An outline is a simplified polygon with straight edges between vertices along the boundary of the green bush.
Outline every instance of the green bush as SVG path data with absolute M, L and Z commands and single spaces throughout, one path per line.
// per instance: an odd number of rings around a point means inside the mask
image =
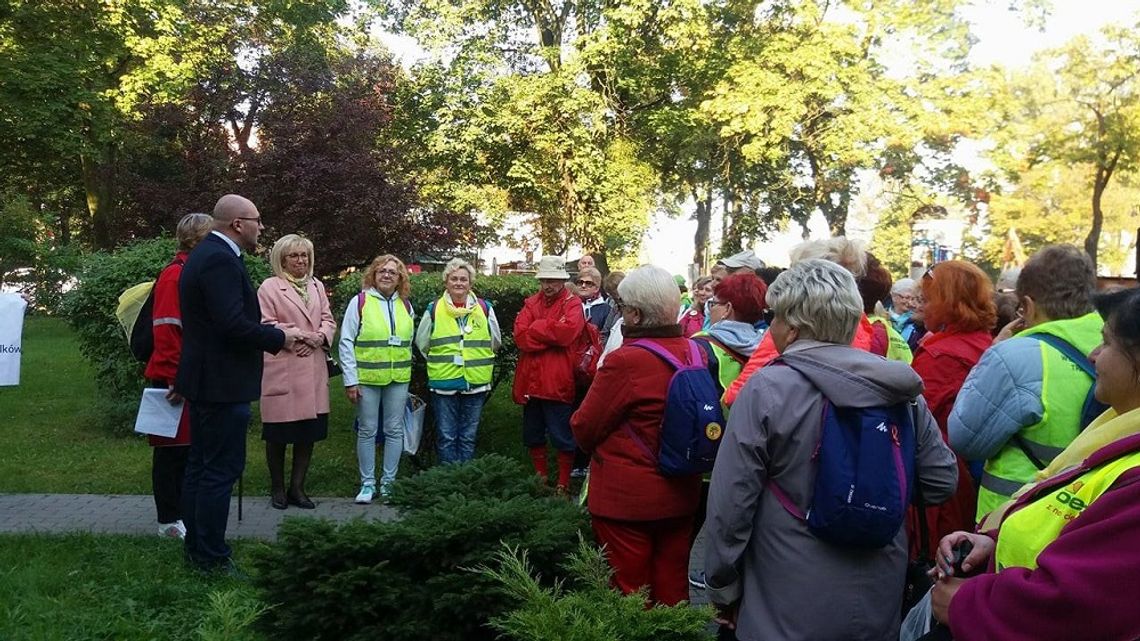
M 586 515 L 567 500 L 539 495 L 527 478 L 533 475 L 519 463 L 500 456 L 487 456 L 464 465 L 449 465 L 396 483 L 396 491 L 407 507 L 399 521 L 384 523 L 359 520 L 342 524 L 310 519 L 287 519 L 280 530 L 277 542 L 254 553 L 255 582 L 272 611 L 261 620 L 271 637 L 288 640 L 482 641 L 496 639 L 496 632 L 486 624 L 491 617 L 505 614 L 519 602 L 492 577 L 468 570 L 492 562 L 502 543 L 528 550 L 531 565 L 545 577 L 555 577 L 587 527 Z M 429 489 L 435 492 L 431 499 L 414 506 L 410 499 Z M 484 473 L 497 480 L 482 484 L 470 481 Z M 518 494 L 505 497 L 508 487 Z M 409 490 L 400 485 L 417 485 Z
M 493 618 L 490 624 L 507 638 L 523 641 L 709 641 L 715 637 L 708 629 L 715 613 L 711 607 L 690 607 L 686 602 L 674 607 L 648 607 L 645 592 L 623 595 L 611 587 L 612 571 L 599 548 L 583 540 L 563 566 L 566 579 L 551 585 L 541 584 L 528 551 L 504 545 L 498 554 L 494 565 L 479 567 L 480 574 L 493 580 L 521 604 L 508 613 Z
M 119 294 L 128 288 L 142 282 L 155 279 L 160 271 L 174 256 L 176 245 L 172 238 L 160 238 L 141 241 L 123 247 L 113 253 L 99 252 L 85 257 L 77 285 L 64 296 L 62 312 L 78 335 L 81 352 L 93 365 L 100 392 L 95 408 L 103 424 L 118 432 L 129 433 L 133 426 L 134 417 L 144 383 L 142 376 L 145 364 L 136 361 L 130 353 L 126 338 L 115 317 Z M 268 265 L 263 259 L 246 254 L 247 267 L 255 287 L 269 275 Z
M 538 291 L 538 281 L 532 277 L 511 275 L 493 276 L 480 275 L 475 278 L 473 290 L 479 296 L 489 301 L 493 307 L 503 333 L 503 344 L 497 357 L 494 379 L 495 386 L 514 372 L 518 358 L 518 352 L 513 339 L 513 324 L 521 309 L 526 298 Z M 443 294 L 442 272 L 415 274 L 411 276 L 411 303 L 418 317 Z M 346 277 L 329 293 L 334 316 L 340 321 L 349 302 L 360 290 L 361 274 L 357 272 Z M 418 380 L 427 380 L 422 362 L 417 358 Z

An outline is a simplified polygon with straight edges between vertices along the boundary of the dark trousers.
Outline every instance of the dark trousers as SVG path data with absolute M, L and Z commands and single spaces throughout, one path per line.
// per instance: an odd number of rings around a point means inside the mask
M 172 523 L 180 519 L 182 514 L 181 498 L 184 479 L 184 473 L 189 452 L 189 446 L 182 445 L 178 446 L 170 446 L 152 447 L 152 490 L 157 512 L 157 521 L 162 524 Z
M 224 541 L 233 486 L 243 473 L 246 456 L 246 436 L 251 416 L 250 403 L 214 403 L 198 401 L 190 404 L 191 445 L 186 466 L 183 493 L 183 520 L 187 530 L 185 541 L 186 554 L 191 562 L 203 568 L 209 568 L 225 563 L 231 555 L 231 548 Z

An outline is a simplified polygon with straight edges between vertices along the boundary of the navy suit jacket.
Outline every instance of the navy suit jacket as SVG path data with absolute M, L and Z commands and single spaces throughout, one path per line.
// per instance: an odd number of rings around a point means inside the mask
M 276 353 L 284 346 L 285 335 L 282 330 L 260 323 L 261 313 L 257 297 L 243 262 L 223 239 L 212 233 L 207 235 L 189 255 L 183 268 L 179 286 L 183 331 L 182 353 L 175 382 L 175 390 L 191 401 L 222 403 L 249 402 L 260 398 L 264 352 Z

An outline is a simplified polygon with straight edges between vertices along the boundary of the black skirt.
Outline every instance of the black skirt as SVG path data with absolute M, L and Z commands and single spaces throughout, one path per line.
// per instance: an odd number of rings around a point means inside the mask
M 262 430 L 262 440 L 268 442 L 289 444 L 304 443 L 313 443 L 327 438 L 328 424 L 328 413 L 318 414 L 317 418 L 286 422 L 264 422 Z

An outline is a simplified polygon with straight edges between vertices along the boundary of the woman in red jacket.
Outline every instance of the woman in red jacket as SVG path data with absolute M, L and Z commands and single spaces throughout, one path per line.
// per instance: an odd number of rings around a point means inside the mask
M 965 261 L 949 261 L 934 265 L 923 278 L 921 285 L 925 323 L 930 332 L 917 348 L 912 365 L 924 382 L 923 395 L 947 442 L 947 421 L 955 400 L 968 374 L 992 341 L 991 331 L 996 321 L 996 313 L 991 282 L 979 268 Z M 927 550 L 934 551 L 943 536 L 958 530 L 973 530 L 977 495 L 966 461 L 958 456 L 958 490 L 950 500 L 943 504 L 926 508 L 928 531 Z M 919 526 L 916 512 L 913 508 L 908 523 L 912 557 L 919 551 Z
M 588 507 L 597 541 L 605 546 L 616 586 L 627 594 L 647 585 L 652 601 L 670 606 L 688 598 L 687 575 L 690 533 L 700 497 L 701 476 L 664 477 L 649 453 L 657 451 L 666 395 L 674 370 L 658 356 L 648 350 L 628 345 L 638 339 L 653 341 L 683 362 L 690 358 L 689 340 L 682 337 L 678 322 L 679 293 L 668 271 L 654 266 L 643 266 L 629 273 L 619 287 L 625 344 L 607 357 L 578 411 L 572 416 L 571 427 L 580 448 L 591 455 Z
M 183 216 L 176 229 L 178 248 L 173 260 L 160 274 L 154 286 L 154 298 L 152 315 L 154 348 L 143 374 L 152 387 L 165 387 L 169 389 L 167 397 L 173 404 L 183 399 L 172 389 L 182 349 L 182 331 L 178 287 L 183 265 L 189 253 L 212 229 L 213 219 L 207 214 L 194 213 Z M 184 405 L 176 435 L 172 438 L 149 435 L 148 440 L 153 449 L 152 464 L 152 487 L 157 513 L 159 535 L 182 539 L 185 535 L 185 528 L 181 520 L 181 489 L 190 441 L 187 405 Z

